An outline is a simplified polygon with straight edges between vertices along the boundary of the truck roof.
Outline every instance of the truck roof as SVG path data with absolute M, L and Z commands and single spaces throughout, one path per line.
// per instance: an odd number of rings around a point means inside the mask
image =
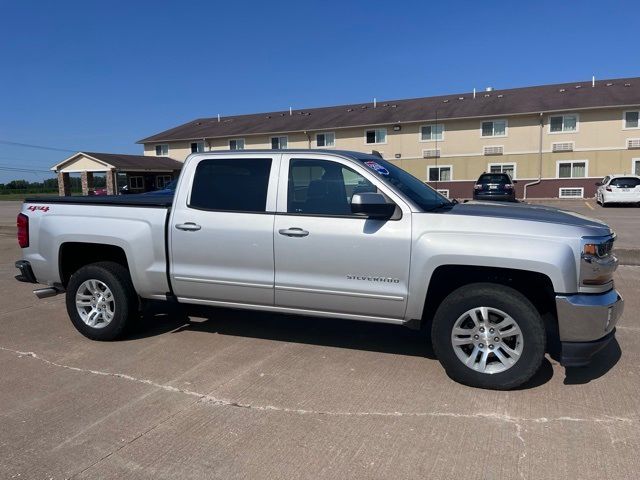
M 300 148 L 296 149 L 261 149 L 225 150 L 218 150 L 194 153 L 189 156 L 225 155 L 243 155 L 253 153 L 266 154 L 270 153 L 285 154 L 306 154 L 310 153 L 335 155 L 350 158 L 355 160 L 372 159 L 380 159 L 381 157 L 373 153 L 367 153 L 347 150 L 327 149 L 307 149 Z

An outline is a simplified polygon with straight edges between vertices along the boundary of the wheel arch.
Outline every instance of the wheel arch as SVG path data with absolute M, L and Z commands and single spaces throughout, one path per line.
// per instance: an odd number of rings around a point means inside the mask
M 548 275 L 538 272 L 507 268 L 449 264 L 440 266 L 435 269 L 431 276 L 424 301 L 421 319 L 423 324 L 429 325 L 438 307 L 447 296 L 460 287 L 475 283 L 491 283 L 510 287 L 522 294 L 534 305 L 544 322 L 548 334 L 547 338 L 552 341 L 558 338 L 558 328 L 554 286 Z M 552 342 L 549 348 L 555 348 Z
M 60 245 L 58 255 L 59 273 L 62 285 L 66 287 L 72 274 L 82 267 L 89 264 L 104 261 L 111 261 L 121 265 L 125 268 L 130 271 L 129 265 L 126 254 L 123 248 L 115 245 L 84 242 L 65 242 Z

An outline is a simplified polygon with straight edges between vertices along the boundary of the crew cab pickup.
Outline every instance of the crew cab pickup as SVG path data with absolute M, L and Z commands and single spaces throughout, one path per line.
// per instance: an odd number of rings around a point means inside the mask
M 405 171 L 375 155 L 343 151 L 299 150 L 197 152 L 186 159 L 174 195 L 27 198 L 18 217 L 18 235 L 24 258 L 16 263 L 19 280 L 47 285 L 34 292 L 41 297 L 66 292 L 66 306 L 73 325 L 89 339 L 112 340 L 122 335 L 146 299 L 396 324 L 427 329 L 436 355 L 450 377 L 466 385 L 497 389 L 512 389 L 528 381 L 539 368 L 546 352 L 553 350 L 564 366 L 584 365 L 612 339 L 624 304 L 612 281 L 617 262 L 612 250 L 615 235 L 606 224 L 563 210 L 524 204 L 468 202 L 452 202 Z

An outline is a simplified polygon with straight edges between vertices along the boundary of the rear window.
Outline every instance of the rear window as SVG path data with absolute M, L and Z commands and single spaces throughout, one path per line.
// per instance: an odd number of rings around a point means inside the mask
M 197 166 L 192 188 L 189 206 L 196 209 L 247 212 L 265 212 L 269 178 L 272 160 L 264 158 L 258 159 L 214 159 L 201 161 Z
M 505 174 L 482 174 L 476 183 L 481 184 L 487 184 L 491 183 L 506 184 L 510 184 L 511 180 L 509 176 Z
M 618 187 L 623 188 L 634 188 L 640 184 L 640 179 L 632 177 L 621 177 L 612 179 L 609 185 Z

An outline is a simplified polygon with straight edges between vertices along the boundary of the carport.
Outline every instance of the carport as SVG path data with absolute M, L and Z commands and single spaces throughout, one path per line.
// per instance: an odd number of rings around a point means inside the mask
M 183 164 L 169 157 L 117 154 L 92 152 L 78 152 L 52 167 L 58 176 L 59 196 L 71 196 L 70 175 L 79 173 L 81 177 L 82 191 L 83 195 L 88 195 L 94 190 L 94 173 L 105 173 L 107 195 L 118 194 L 118 174 L 126 174 L 126 184 L 130 193 L 140 193 L 163 188 L 166 183 L 177 177 Z

